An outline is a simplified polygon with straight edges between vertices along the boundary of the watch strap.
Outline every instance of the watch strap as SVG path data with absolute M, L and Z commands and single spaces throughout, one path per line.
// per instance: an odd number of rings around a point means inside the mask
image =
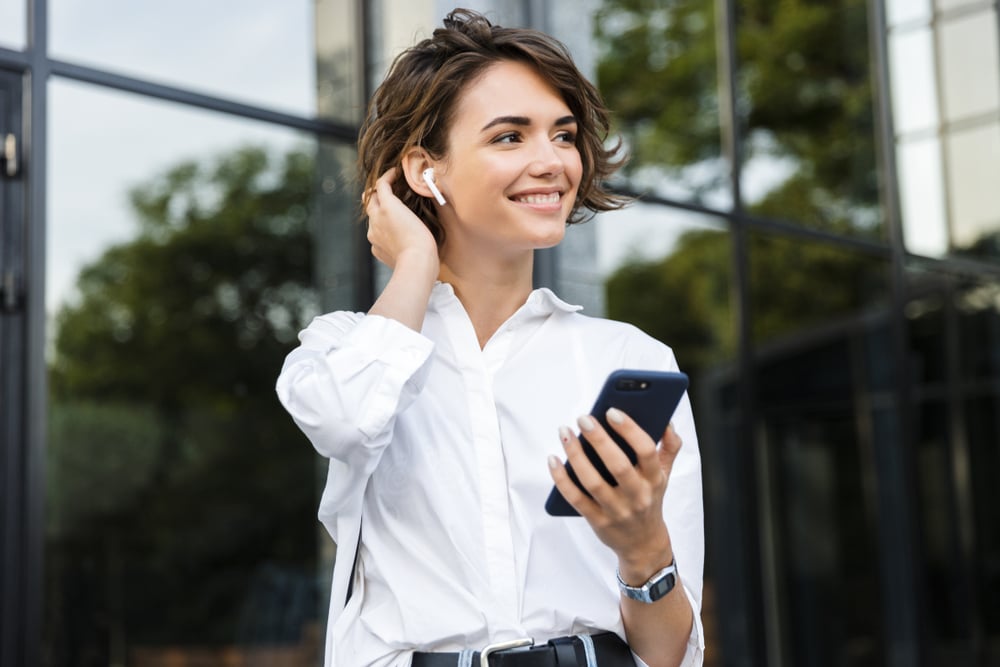
M 616 570 L 616 575 L 620 591 L 628 598 L 646 603 L 652 603 L 664 597 L 672 591 L 677 582 L 677 571 L 675 558 L 668 566 L 655 573 L 641 586 L 636 587 L 626 584 L 622 578 L 620 572 Z

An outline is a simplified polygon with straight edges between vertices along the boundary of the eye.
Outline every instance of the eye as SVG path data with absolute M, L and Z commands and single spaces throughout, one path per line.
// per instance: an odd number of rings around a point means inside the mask
M 492 143 L 499 144 L 507 144 L 516 143 L 520 141 L 520 137 L 519 133 L 515 132 L 507 132 L 498 136 L 494 139 Z
M 559 142 L 570 143 L 575 143 L 576 139 L 576 133 L 571 131 L 564 131 L 559 133 L 555 136 L 555 140 Z

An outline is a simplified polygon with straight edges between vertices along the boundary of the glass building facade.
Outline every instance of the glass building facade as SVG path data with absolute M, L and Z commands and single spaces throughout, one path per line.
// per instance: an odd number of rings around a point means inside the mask
M 991 494 L 1000 477 L 1000 19 L 995 0 L 481 0 L 463 3 L 507 25 L 537 26 L 563 40 L 606 98 L 630 160 L 611 185 L 637 198 L 632 206 L 571 228 L 561 247 L 537 253 L 536 280 L 590 312 L 631 322 L 671 345 L 689 376 L 702 449 L 707 537 L 704 618 L 708 666 L 1000 666 L 1000 507 Z M 355 138 L 367 98 L 397 51 L 430 32 L 454 3 L 431 0 L 329 0 L 139 3 L 68 0 L 0 0 L 0 664 L 13 667 L 320 665 L 334 548 L 314 517 L 326 468 L 277 403 L 272 387 L 283 358 L 310 317 L 332 308 L 365 310 L 385 277 L 366 247 L 353 174 Z

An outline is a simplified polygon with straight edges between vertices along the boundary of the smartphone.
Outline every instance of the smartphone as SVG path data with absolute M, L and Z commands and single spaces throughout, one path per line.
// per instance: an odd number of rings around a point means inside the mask
M 685 373 L 623 369 L 614 371 L 609 375 L 590 413 L 601 425 L 625 453 L 634 466 L 637 460 L 635 452 L 607 423 L 606 413 L 609 408 L 614 407 L 626 413 L 657 442 L 661 439 L 665 430 L 688 386 L 688 377 Z M 577 512 L 563 497 L 558 489 L 554 486 L 545 504 L 546 511 L 553 516 L 577 516 Z M 618 484 L 591 445 L 581 436 L 580 441 L 587 456 L 606 481 L 613 486 Z M 574 483 L 586 493 L 568 461 L 565 465 L 568 474 Z

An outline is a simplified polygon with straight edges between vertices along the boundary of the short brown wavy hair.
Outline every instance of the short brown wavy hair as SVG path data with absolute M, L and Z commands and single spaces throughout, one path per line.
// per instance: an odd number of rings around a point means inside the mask
M 385 79 L 372 96 L 359 138 L 358 153 L 359 178 L 364 185 L 365 203 L 378 178 L 391 167 L 400 168 L 405 150 L 420 146 L 434 159 L 443 159 L 447 153 L 447 136 L 459 98 L 465 88 L 496 62 L 511 61 L 527 64 L 560 93 L 578 123 L 576 145 L 581 155 L 583 169 L 579 191 L 567 223 L 583 222 L 597 212 L 622 208 L 628 200 L 605 189 L 603 181 L 622 165 L 618 155 L 621 143 L 605 149 L 610 126 L 609 112 L 596 88 L 577 69 L 567 48 L 558 40 L 534 29 L 497 27 L 481 14 L 467 9 L 455 9 L 442 21 L 445 26 L 396 57 Z M 432 203 L 411 190 L 402 176 L 394 182 L 394 193 L 426 223 L 440 246 L 445 234 Z

